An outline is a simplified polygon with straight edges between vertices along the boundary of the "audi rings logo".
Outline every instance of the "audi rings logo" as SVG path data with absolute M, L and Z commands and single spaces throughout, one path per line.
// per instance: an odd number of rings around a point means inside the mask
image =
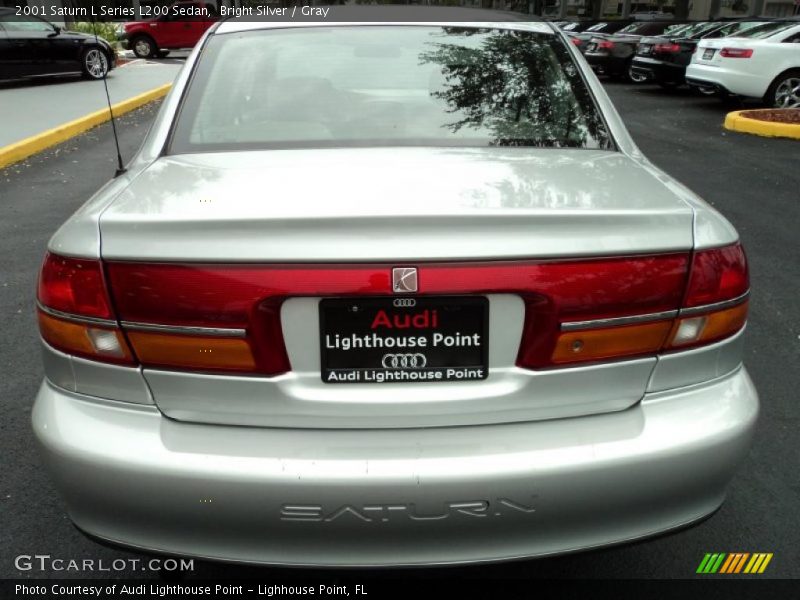
M 415 298 L 395 298 L 393 301 L 393 307 L 415 307 L 417 302 Z
M 384 355 L 381 363 L 383 367 L 388 369 L 409 368 L 424 368 L 428 362 L 424 354 L 418 353 L 390 353 Z

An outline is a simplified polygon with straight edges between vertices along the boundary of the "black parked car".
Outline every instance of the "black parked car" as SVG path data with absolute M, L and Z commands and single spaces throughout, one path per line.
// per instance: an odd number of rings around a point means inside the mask
M 571 42 L 583 52 L 586 45 L 592 37 L 598 34 L 610 34 L 615 33 L 633 22 L 629 20 L 615 20 L 611 21 L 603 21 L 595 24 L 581 32 L 565 31 Z
M 82 74 L 89 79 L 101 79 L 116 63 L 116 55 L 109 43 L 92 35 L 66 31 L 44 20 L 31 16 L 17 16 L 14 9 L 0 7 L 0 81 L 18 80 L 46 76 L 74 74 Z
M 634 22 L 611 35 L 599 34 L 594 35 L 586 46 L 585 57 L 593 69 L 598 73 L 621 78 L 630 78 L 631 74 L 630 68 L 639 40 L 645 36 L 652 36 L 671 33 L 688 24 L 684 21 L 680 22 L 659 20 L 657 21 L 642 21 Z
M 583 19 L 585 20 L 568 21 L 557 25 L 564 33 L 575 33 L 582 32 L 588 29 L 598 23 L 598 20 Z
M 763 21 L 718 21 L 715 22 L 698 23 L 667 36 L 645 37 L 641 39 L 631 66 L 631 76 L 634 81 L 652 81 L 666 88 L 673 88 L 685 84 L 685 72 L 700 39 L 734 36 L 738 33 L 763 23 Z

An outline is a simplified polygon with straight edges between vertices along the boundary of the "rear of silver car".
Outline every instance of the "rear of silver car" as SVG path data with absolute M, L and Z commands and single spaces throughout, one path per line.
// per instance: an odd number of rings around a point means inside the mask
M 258 148 L 259 129 L 276 131 L 269 98 L 230 127 L 257 133 L 237 148 L 201 96 L 181 98 L 190 77 L 213 90 L 218 71 L 202 72 L 204 61 L 222 60 L 227 41 L 301 34 L 228 21 L 195 52 L 128 173 L 110 183 L 53 236 L 40 278 L 39 306 L 46 375 L 34 407 L 33 422 L 46 461 L 76 525 L 96 537 L 133 547 L 223 560 L 304 565 L 407 565 L 496 560 L 559 553 L 632 540 L 695 522 L 716 510 L 750 439 L 758 411 L 757 395 L 741 362 L 749 286 L 745 259 L 734 230 L 721 216 L 643 159 L 578 53 L 545 25 L 395 28 L 399 35 L 460 39 L 426 57 L 461 56 L 455 66 L 469 65 L 476 48 L 503 48 L 528 35 L 568 56 L 567 79 L 549 81 L 555 91 L 585 85 L 572 109 L 575 122 L 594 106 L 602 120 L 590 123 L 580 137 L 487 144 L 464 138 L 386 140 L 407 124 L 396 115 L 419 96 L 445 101 L 456 70 L 425 72 L 421 95 L 410 72 L 393 69 L 402 84 L 371 88 L 355 74 L 332 79 L 363 107 L 359 114 L 396 124 L 359 143 L 339 141 L 329 124 L 294 123 L 290 140 Z M 354 40 L 356 60 L 402 61 L 402 54 L 377 42 L 387 34 L 364 27 L 322 27 L 296 47 L 287 38 L 280 46 L 297 65 L 296 48 Z M 317 80 L 292 74 L 279 89 L 325 92 Z M 280 78 L 281 62 L 264 61 L 262 75 Z M 201 120 L 182 139 L 183 111 Z

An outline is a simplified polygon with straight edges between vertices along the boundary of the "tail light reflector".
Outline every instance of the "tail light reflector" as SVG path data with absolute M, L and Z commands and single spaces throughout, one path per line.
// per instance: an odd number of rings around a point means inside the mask
M 70 258 L 47 253 L 41 271 L 38 286 L 38 300 L 42 305 L 61 312 L 93 318 L 108 319 L 113 318 L 106 290 L 100 261 Z
M 654 52 L 661 53 L 677 53 L 681 51 L 681 46 L 677 44 L 673 43 L 659 43 L 654 45 Z
M 672 320 L 652 323 L 565 333 L 559 336 L 552 357 L 552 363 L 558 364 L 602 360 L 657 352 L 663 345 L 672 327 Z
M 728 58 L 748 58 L 752 57 L 753 53 L 753 49 L 733 48 L 723 48 L 720 52 L 720 56 Z
M 644 316 L 653 322 L 645 324 L 629 325 L 631 319 L 620 319 L 616 325 L 613 319 L 608 322 L 568 322 L 566 332 L 564 322 L 552 355 L 552 364 L 564 364 L 651 354 L 674 349 L 685 349 L 715 342 L 735 334 L 744 326 L 747 317 L 749 280 L 746 257 L 739 243 L 729 246 L 695 252 L 692 259 L 686 290 L 680 309 L 669 314 Z
M 290 370 L 281 331 L 280 306 L 285 298 L 302 296 L 393 295 L 390 278 L 392 265 L 229 265 L 143 264 L 112 262 L 106 265 L 117 308 L 139 359 L 145 365 L 189 367 L 201 346 L 191 346 L 188 355 L 159 350 L 156 345 L 169 343 L 169 337 L 144 339 L 134 328 L 154 324 L 176 327 L 240 328 L 245 337 L 237 342 L 243 351 L 249 343 L 255 367 L 243 361 L 232 365 L 203 360 L 204 367 L 274 375 Z M 683 295 L 689 261 L 686 253 L 664 255 L 559 261 L 510 261 L 490 263 L 436 263 L 420 265 L 420 293 L 441 295 L 505 293 L 518 294 L 526 304 L 526 319 L 517 364 L 526 367 L 552 366 L 575 358 L 571 353 L 563 353 L 563 359 L 552 360 L 562 320 L 605 318 L 678 309 Z M 606 356 L 609 346 L 624 355 L 655 351 L 641 340 L 620 346 L 620 341 L 595 341 L 581 353 L 579 360 L 592 360 L 591 353 Z M 655 350 L 661 347 L 672 323 L 668 321 Z M 143 341 L 152 345 L 140 348 Z
M 110 328 L 103 328 L 69 321 L 54 317 L 39 309 L 38 317 L 40 332 L 44 340 L 53 347 L 67 353 L 91 359 L 129 365 L 134 364 L 133 358 L 122 334 L 117 330 Z
M 53 347 L 66 353 L 91 359 L 127 365 L 135 365 L 135 360 L 115 319 L 105 284 L 102 266 L 99 260 L 77 259 L 47 253 L 39 277 L 37 297 L 39 305 L 38 312 L 39 329 L 43 339 Z
M 240 339 L 130 331 L 128 337 L 140 361 L 144 364 L 151 366 L 178 367 L 203 370 L 253 372 L 257 368 L 250 346 L 246 340 Z
M 739 331 L 745 324 L 748 311 L 748 302 L 746 301 L 734 307 L 711 312 L 707 315 L 683 318 L 679 319 L 673 329 L 673 333 L 668 344 L 668 348 L 678 348 L 706 344 L 723 339 Z
M 749 288 L 749 279 L 746 258 L 741 244 L 736 244 L 725 247 L 699 251 L 694 254 L 688 287 L 683 306 L 687 308 L 710 304 L 733 299 L 745 294 Z
M 280 307 L 285 298 L 303 296 L 391 295 L 390 265 L 215 265 L 108 263 L 105 271 L 99 261 L 72 259 L 47 254 L 39 285 L 39 321 L 43 339 L 60 350 L 95 360 L 158 367 L 274 375 L 291 370 L 282 334 Z M 740 331 L 746 319 L 749 284 L 746 260 L 741 246 L 737 245 L 695 252 L 690 258 L 686 253 L 557 261 L 510 261 L 491 263 L 434 263 L 420 265 L 420 294 L 519 294 L 527 308 L 516 365 L 525 368 L 540 368 L 649 355 L 713 342 Z M 114 305 L 106 289 L 105 272 L 110 280 Z

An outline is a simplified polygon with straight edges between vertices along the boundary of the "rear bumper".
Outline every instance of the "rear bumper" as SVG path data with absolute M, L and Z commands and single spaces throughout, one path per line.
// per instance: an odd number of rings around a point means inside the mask
M 735 71 L 730 68 L 693 63 L 687 68 L 686 77 L 687 83 L 693 87 L 711 87 L 722 93 L 755 98 L 763 98 L 771 80 L 762 73 L 754 73 Z
M 629 57 L 622 57 L 616 56 L 606 53 L 590 53 L 588 52 L 584 54 L 587 61 L 593 70 L 600 74 L 611 75 L 620 75 L 625 73 L 628 63 Z
M 632 64 L 632 70 L 637 73 L 646 76 L 648 80 L 660 83 L 675 84 L 683 84 L 686 69 L 685 65 L 678 65 L 644 57 L 634 57 Z
M 180 423 L 163 417 L 156 408 L 101 401 L 42 384 L 33 411 L 33 427 L 50 471 L 75 523 L 87 533 L 113 542 L 149 550 L 223 560 L 276 564 L 359 566 L 434 564 L 497 560 L 560 553 L 627 541 L 683 526 L 710 514 L 721 504 L 734 469 L 747 450 L 758 413 L 758 396 L 744 368 L 713 382 L 676 391 L 649 395 L 632 409 L 612 414 L 519 424 L 402 430 L 299 430 L 235 427 Z

